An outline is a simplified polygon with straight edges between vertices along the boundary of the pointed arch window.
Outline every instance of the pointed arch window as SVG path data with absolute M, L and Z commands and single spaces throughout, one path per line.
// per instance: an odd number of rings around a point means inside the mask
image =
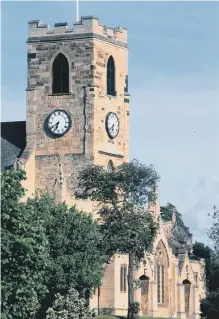
M 69 66 L 67 58 L 61 53 L 59 53 L 56 57 L 53 63 L 52 72 L 52 93 L 55 94 L 62 94 L 69 93 Z
M 111 159 L 108 163 L 107 167 L 107 171 L 108 173 L 112 173 L 114 169 L 114 166 L 112 161 Z
M 114 60 L 112 56 L 110 56 L 107 63 L 107 95 L 115 96 L 116 95 L 115 88 L 115 64 Z
M 157 290 L 157 300 L 158 304 L 163 305 L 167 304 L 168 297 L 168 293 L 167 289 L 164 288 L 167 287 L 168 281 L 168 270 L 169 264 L 166 249 L 162 241 L 160 241 L 157 247 L 155 261 L 156 265 L 155 272 L 156 270 Z

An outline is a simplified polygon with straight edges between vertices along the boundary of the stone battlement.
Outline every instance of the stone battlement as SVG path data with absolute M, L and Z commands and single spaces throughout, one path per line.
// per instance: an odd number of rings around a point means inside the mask
M 113 28 L 101 25 L 98 18 L 91 16 L 84 16 L 86 17 L 81 17 L 81 21 L 74 23 L 72 29 L 69 29 L 67 23 L 55 23 L 53 31 L 48 24 L 44 24 L 39 20 L 33 20 L 28 22 L 29 32 L 28 36 L 31 38 L 38 37 L 53 36 L 53 35 L 57 36 L 64 35 L 79 35 L 93 33 L 102 36 L 106 38 L 125 43 L 127 43 L 127 29 L 120 26 Z

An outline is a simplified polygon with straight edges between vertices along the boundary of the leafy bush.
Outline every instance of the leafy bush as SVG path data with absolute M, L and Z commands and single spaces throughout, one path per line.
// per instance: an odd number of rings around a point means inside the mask
M 114 309 L 112 308 L 101 308 L 100 310 L 100 314 L 103 315 L 111 315 Z
M 219 289 L 218 289 L 215 291 L 211 292 L 207 293 L 207 294 L 206 298 L 202 300 L 201 305 L 201 318 L 205 319 L 218 319 L 219 317 Z
M 85 300 L 79 298 L 79 293 L 74 289 L 70 289 L 68 293 L 64 296 L 60 295 L 61 294 L 56 294 L 55 300 L 52 307 L 47 310 L 47 314 L 46 319 L 92 319 L 93 315 L 91 311 L 87 306 Z
M 130 303 L 129 309 L 129 313 L 130 311 L 131 316 L 136 317 L 136 315 L 138 315 L 140 311 L 140 306 L 139 302 L 135 302 L 131 304 Z
M 1 286 L 2 290 L 1 299 L 1 311 L 2 319 L 29 319 L 31 314 L 36 312 L 40 307 L 41 302 L 47 292 L 44 280 L 49 254 L 49 245 L 46 233 L 46 226 L 34 207 L 20 201 L 25 192 L 24 188 L 21 186 L 21 182 L 26 179 L 24 171 L 7 170 L 1 177 L 1 270 Z

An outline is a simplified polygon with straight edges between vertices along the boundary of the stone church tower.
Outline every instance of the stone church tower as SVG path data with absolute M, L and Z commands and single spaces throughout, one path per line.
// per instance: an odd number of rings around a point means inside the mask
M 128 64 L 127 31 L 121 27 L 113 28 L 102 26 L 96 17 L 82 17 L 80 22 L 74 24 L 73 29 L 69 29 L 67 23 L 57 23 L 51 31 L 49 26 L 37 20 L 29 21 L 29 36 L 27 40 L 28 56 L 27 114 L 26 124 L 27 144 L 23 157 L 26 164 L 26 169 L 33 176 L 28 182 L 29 195 L 39 188 L 46 188 L 50 191 L 55 191 L 57 200 L 66 200 L 69 204 L 73 202 L 74 194 L 77 184 L 77 175 L 86 165 L 95 164 L 102 165 L 109 169 L 128 160 L 129 144 L 128 132 L 129 124 Z M 82 208 L 89 207 L 82 203 Z
M 73 29 L 69 29 L 66 23 L 56 23 L 53 29 L 37 20 L 29 22 L 29 36 L 27 40 L 28 75 L 26 121 L 1 123 L 2 156 L 1 167 L 2 171 L 11 167 L 26 169 L 27 179 L 23 185 L 27 190 L 28 198 L 39 188 L 54 192 L 57 202 L 64 201 L 69 205 L 76 204 L 78 208 L 90 212 L 95 212 L 95 205 L 89 201 L 75 200 L 74 195 L 77 185 L 77 177 L 80 170 L 91 164 L 100 164 L 110 171 L 116 166 L 128 160 L 129 154 L 129 107 L 127 30 L 119 27 L 113 29 L 100 25 L 98 19 L 93 17 L 82 17 L 80 22 L 74 24 Z M 186 319 L 198 319 L 200 315 L 200 298 L 205 296 L 204 260 L 192 255 L 186 247 L 182 247 L 182 242 L 187 242 L 187 236 L 174 220 L 163 223 L 160 213 L 159 199 L 155 204 L 149 205 L 148 210 L 160 223 L 159 233 L 154 243 L 154 252 L 135 270 L 135 280 L 140 284 L 135 293 L 135 300 L 140 303 L 140 315 L 152 317 L 170 317 Z M 96 293 L 90 301 L 90 306 L 98 311 L 105 309 L 109 314 L 126 315 L 128 304 L 128 287 L 127 283 L 128 263 L 128 255 L 116 256 L 111 264 L 107 265 L 100 289 Z

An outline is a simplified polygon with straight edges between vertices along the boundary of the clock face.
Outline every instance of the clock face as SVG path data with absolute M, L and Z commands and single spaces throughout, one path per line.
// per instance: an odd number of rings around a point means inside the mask
M 62 110 L 56 110 L 50 114 L 47 120 L 47 127 L 50 133 L 55 136 L 62 136 L 67 133 L 71 126 L 71 119 L 69 115 L 66 111 Z
M 119 121 L 118 117 L 115 113 L 112 112 L 108 113 L 108 114 L 106 118 L 106 129 L 108 134 L 110 138 L 114 138 L 118 135 L 119 131 Z

